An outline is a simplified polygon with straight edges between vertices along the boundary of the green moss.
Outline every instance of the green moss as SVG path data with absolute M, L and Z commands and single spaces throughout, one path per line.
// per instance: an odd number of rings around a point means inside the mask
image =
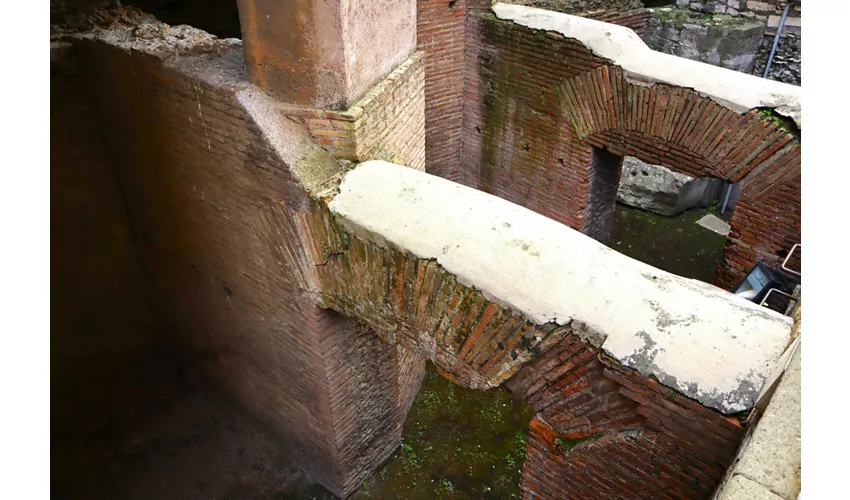
M 519 481 L 525 457 L 525 432 L 534 412 L 526 403 L 514 402 L 504 389 L 478 391 L 462 388 L 442 377 L 429 363 L 421 389 L 415 400 L 405 424 L 403 443 L 379 473 L 372 476 L 364 487 L 357 491 L 352 498 L 429 500 L 520 499 Z
M 609 247 L 637 260 L 678 275 L 711 283 L 715 278 L 717 267 L 721 260 L 726 238 L 696 224 L 700 218 L 712 212 L 719 217 L 729 220 L 731 212 L 721 215 L 718 210 L 696 209 L 686 212 L 675 217 L 666 217 L 645 211 L 617 204 L 615 210 L 611 235 L 607 243 Z
M 602 433 L 598 435 L 590 436 L 582 438 L 574 439 L 564 439 L 559 437 L 555 439 L 555 445 L 564 452 L 568 452 L 580 445 L 594 442 L 598 440 L 602 437 Z
M 713 27 L 725 27 L 734 29 L 740 27 L 754 24 L 753 21 L 744 17 L 734 17 L 727 14 L 705 13 L 695 12 L 685 8 L 668 8 L 664 8 L 652 9 L 653 15 L 665 24 L 671 24 L 679 28 L 686 24 L 699 25 L 707 24 Z
M 794 120 L 789 117 L 784 116 L 780 114 L 773 108 L 757 108 L 757 112 L 762 120 L 773 124 L 792 135 L 798 140 L 800 139 L 800 131 Z

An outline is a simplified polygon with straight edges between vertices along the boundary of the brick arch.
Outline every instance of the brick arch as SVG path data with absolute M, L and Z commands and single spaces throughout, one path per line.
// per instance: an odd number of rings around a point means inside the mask
M 603 148 L 620 156 L 633 155 L 648 163 L 659 164 L 694 177 L 710 176 L 740 183 L 741 198 L 730 225 L 731 229 L 714 284 L 727 289 L 736 286 L 754 264 L 761 261 L 776 265 L 782 252 L 800 241 L 800 199 L 798 194 L 801 169 L 800 140 L 782 122 L 757 109 L 739 114 L 690 89 L 661 84 L 645 85 L 630 82 L 619 67 L 602 65 L 564 80 L 555 88 L 565 128 L 561 135 L 585 147 Z M 581 229 L 591 235 L 593 229 L 584 225 Z M 587 193 L 586 204 L 591 204 L 591 193 Z M 583 168 L 573 162 L 571 168 Z
M 708 168 L 718 177 L 738 183 L 754 202 L 759 202 L 785 182 L 800 173 L 800 141 L 778 119 L 769 119 L 758 109 L 742 114 L 736 113 L 693 90 L 661 84 L 645 85 L 630 82 L 618 66 L 600 66 L 563 81 L 556 89 L 564 115 L 572 126 L 578 139 L 595 145 L 614 140 L 626 141 L 635 134 L 650 139 L 657 147 L 644 149 L 643 156 L 654 163 L 671 165 L 676 169 L 690 173 Z
M 733 460 L 738 445 L 745 431 L 738 419 L 726 417 L 620 364 L 577 336 L 569 335 L 539 358 L 528 364 L 506 383 L 509 389 L 525 399 L 537 412 L 529 427 L 527 451 L 521 486 L 525 498 L 560 499 L 598 498 L 601 493 L 608 498 L 681 498 L 704 499 L 710 495 Z
M 521 487 L 525 498 L 596 498 L 602 493 L 611 498 L 634 498 L 637 490 L 645 498 L 708 498 L 732 460 L 745 429 L 737 418 L 727 417 L 613 359 L 592 342 L 601 336 L 593 328 L 575 319 L 563 325 L 536 323 L 463 283 L 433 259 L 425 259 L 389 244 L 379 245 L 343 228 L 323 207 L 302 228 L 310 234 L 321 293 L 320 304 L 368 324 L 383 341 L 400 346 L 432 361 L 442 374 L 459 385 L 483 390 L 503 385 L 529 403 L 537 413 L 530 427 Z
M 404 250 L 376 245 L 344 230 L 329 214 L 326 207 L 318 207 L 316 216 L 304 230 L 312 234 L 315 247 L 308 249 L 320 264 L 316 267 L 322 293 L 319 302 L 322 307 L 335 310 L 347 317 L 357 318 L 370 326 L 387 343 L 400 345 L 432 361 L 443 375 L 462 386 L 475 389 L 488 389 L 497 387 L 510 378 L 525 364 L 534 359 L 564 338 L 571 330 L 570 324 L 560 325 L 553 323 L 539 325 L 515 310 L 485 296 L 482 291 L 461 282 L 435 260 L 423 260 Z

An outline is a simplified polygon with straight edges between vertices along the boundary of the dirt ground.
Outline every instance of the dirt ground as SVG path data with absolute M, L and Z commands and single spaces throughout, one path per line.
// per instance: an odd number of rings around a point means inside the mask
M 113 424 L 94 435 L 64 439 L 51 445 L 51 497 L 62 500 L 172 500 L 194 499 L 239 500 L 329 500 L 334 498 L 298 468 L 287 455 L 285 449 L 266 429 L 240 409 L 202 389 L 196 389 L 167 374 L 155 382 L 158 398 L 152 398 L 133 414 L 116 420 Z

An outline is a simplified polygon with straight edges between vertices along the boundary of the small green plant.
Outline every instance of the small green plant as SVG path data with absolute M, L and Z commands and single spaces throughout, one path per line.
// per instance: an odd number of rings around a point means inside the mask
M 456 492 L 456 489 L 454 485 L 450 480 L 446 479 L 441 479 L 438 490 L 445 493 L 450 494 Z

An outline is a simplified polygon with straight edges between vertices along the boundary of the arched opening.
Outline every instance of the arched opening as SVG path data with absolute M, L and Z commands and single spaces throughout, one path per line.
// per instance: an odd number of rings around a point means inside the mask
M 591 166 L 591 194 L 585 233 L 626 255 L 669 272 L 710 283 L 715 280 L 729 232 L 733 212 L 740 198 L 741 190 L 738 184 L 709 176 L 692 177 L 660 165 L 650 164 L 632 156 L 621 157 L 604 149 L 594 147 Z

